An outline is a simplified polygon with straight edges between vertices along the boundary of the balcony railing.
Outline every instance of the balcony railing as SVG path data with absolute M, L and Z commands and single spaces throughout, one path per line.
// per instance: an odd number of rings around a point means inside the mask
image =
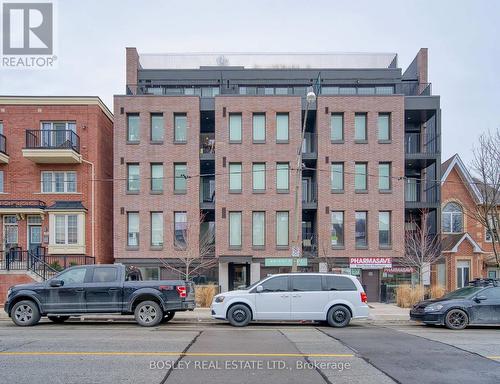
M 302 183 L 302 203 L 317 203 L 317 183 L 309 181 L 303 180 Z
M 432 83 L 420 83 L 417 81 L 405 81 L 396 85 L 396 94 L 403 94 L 407 96 L 428 96 L 432 95 Z
M 405 133 L 405 150 L 406 154 L 438 154 L 440 151 L 440 139 L 439 135 L 431 134 L 427 134 L 417 132 L 413 133 Z
M 302 252 L 303 256 L 308 257 L 313 257 L 318 255 L 317 236 L 316 234 L 312 233 L 303 233 L 302 236 Z
M 303 155 L 316 153 L 317 151 L 317 136 L 315 133 L 309 132 L 305 132 L 304 137 L 304 139 L 302 145 L 302 153 Z
M 213 177 L 201 177 L 200 180 L 200 202 L 203 203 L 214 203 L 215 201 L 215 178 Z
M 26 149 L 71 149 L 80 154 L 80 138 L 74 131 L 70 130 L 26 130 Z
M 425 203 L 434 204 L 439 203 L 439 182 L 433 181 L 424 181 L 417 179 L 411 178 L 407 178 L 405 184 L 405 203 Z
M 0 152 L 6 155 L 7 155 L 6 142 L 7 141 L 6 137 L 2 134 L 0 134 Z
M 201 133 L 200 136 L 200 153 L 203 154 L 214 154 L 215 152 L 215 133 Z

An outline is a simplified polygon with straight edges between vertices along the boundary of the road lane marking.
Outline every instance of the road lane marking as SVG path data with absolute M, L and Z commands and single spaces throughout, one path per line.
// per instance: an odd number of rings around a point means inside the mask
M 354 357 L 354 354 L 302 353 L 223 353 L 213 352 L 215 353 L 205 352 L 200 353 L 194 352 L 117 352 L 109 351 L 111 352 L 75 351 L 62 352 L 52 351 L 39 351 L 27 352 L 15 351 L 7 352 L 0 352 L 0 356 L 75 356 L 73 355 L 82 356 L 175 356 L 198 357 L 280 357 Z
M 486 356 L 487 358 L 492 359 L 499 359 L 500 361 L 500 356 Z

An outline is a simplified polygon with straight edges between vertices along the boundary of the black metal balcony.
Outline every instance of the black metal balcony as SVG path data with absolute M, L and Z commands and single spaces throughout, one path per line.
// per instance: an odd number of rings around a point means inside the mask
M 418 157 L 430 155 L 434 156 L 440 154 L 440 137 L 439 135 L 416 132 L 411 133 L 405 133 L 405 151 L 406 157 Z
M 302 255 L 305 257 L 314 257 L 318 256 L 318 252 L 317 235 L 313 233 L 303 233 L 302 236 Z
M 407 178 L 405 184 L 405 202 L 406 208 L 416 208 L 420 209 L 425 208 L 435 208 L 439 207 L 440 183 L 435 181 L 424 181 L 417 179 Z
M 7 140 L 5 136 L 6 135 L 0 134 L 0 153 L 2 153 L 6 155 L 8 155 L 7 153 L 6 144 Z
M 315 133 L 309 132 L 305 132 L 304 135 L 304 139 L 302 145 L 302 158 L 305 159 L 316 159 L 317 157 L 317 134 Z
M 200 209 L 215 209 L 215 177 L 209 176 L 202 176 L 200 179 Z
M 26 130 L 26 149 L 70 149 L 80 154 L 80 138 L 74 131 L 70 130 Z
M 302 183 L 302 209 L 317 209 L 317 199 L 318 195 L 317 190 L 317 183 L 312 181 L 304 180 L 303 178 Z
M 215 133 L 211 132 L 209 133 L 201 133 L 200 136 L 200 158 L 206 160 L 213 160 L 215 157 Z

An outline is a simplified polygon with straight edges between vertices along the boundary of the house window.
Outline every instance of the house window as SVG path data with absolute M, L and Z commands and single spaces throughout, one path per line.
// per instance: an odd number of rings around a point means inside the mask
M 332 191 L 342 191 L 344 188 L 344 163 L 332 163 L 331 166 L 331 187 Z
M 68 215 L 61 215 L 58 214 L 54 215 L 55 221 L 55 244 L 60 245 L 69 245 L 78 243 L 78 215 L 74 214 Z
M 187 189 L 187 164 L 185 163 L 175 163 L 174 166 L 174 193 L 186 193 Z
M 154 192 L 162 192 L 163 190 L 163 163 L 152 163 L 151 166 L 151 191 Z
M 331 141 L 343 141 L 344 139 L 344 114 L 342 113 L 335 113 L 331 115 L 331 119 L 330 123 L 331 127 Z
M 42 171 L 41 174 L 41 189 L 42 193 L 76 193 L 76 172 L 72 171 L 61 172 L 47 171 Z
M 140 119 L 139 114 L 127 114 L 127 141 L 132 142 L 138 142 L 140 139 Z
M 355 163 L 355 190 L 358 191 L 363 191 L 367 190 L 367 163 Z
M 174 116 L 174 142 L 179 143 L 183 143 L 187 142 L 187 114 L 183 113 L 175 113 Z
M 127 246 L 134 247 L 139 247 L 139 212 L 127 212 Z
M 188 237 L 187 218 L 187 212 L 174 212 L 174 247 L 181 249 L 185 249 L 187 246 Z
M 457 261 L 457 268 L 456 272 L 457 276 L 457 288 L 461 288 L 467 286 L 469 282 L 470 276 L 470 261 Z
M 442 231 L 445 233 L 463 233 L 463 212 L 462 207 L 458 204 L 453 202 L 449 202 L 451 203 L 446 204 L 442 212 Z
M 391 211 L 379 211 L 379 246 L 384 247 L 389 247 L 391 244 Z
M 283 246 L 288 246 L 289 242 L 289 211 L 277 211 L 276 214 L 276 244 L 278 247 Z
M 379 113 L 378 118 L 378 140 L 383 141 L 387 141 L 391 139 L 390 118 L 391 117 L 390 113 Z
M 4 171 L 0 171 L 0 193 L 4 193 Z
M 253 116 L 253 142 L 265 142 L 266 138 L 266 117 L 264 113 L 254 113 Z
M 164 118 L 162 113 L 153 113 L 155 114 L 151 114 L 151 141 L 154 142 L 162 142 L 164 138 Z
M 494 235 L 495 241 L 498 241 L 498 236 L 499 236 L 497 232 L 500 227 L 500 221 L 498 217 L 498 215 L 495 219 L 495 221 L 493 221 L 493 215 L 489 215 L 488 220 L 490 228 L 492 228 L 490 232 L 486 227 L 485 234 L 485 241 L 488 242 L 492 242 L 493 238 L 493 233 Z
M 276 138 L 277 142 L 288 142 L 289 138 L 289 114 L 287 113 L 277 113 L 276 116 Z
M 358 141 L 366 141 L 367 139 L 367 114 L 365 113 L 356 113 L 355 116 L 355 140 Z
M 232 192 L 241 192 L 242 188 L 242 164 L 240 163 L 230 163 L 229 166 L 229 191 Z
M 242 212 L 229 212 L 229 247 L 241 247 L 242 243 Z
M 155 247 L 163 246 L 163 212 L 151 212 L 151 246 Z
M 367 235 L 367 211 L 356 211 L 355 214 L 355 246 L 358 248 L 363 248 L 367 247 L 367 242 L 368 240 Z
M 264 163 L 253 163 L 252 165 L 253 187 L 253 191 L 264 191 L 266 188 L 266 164 Z
M 3 136 L 4 132 L 4 126 L 2 121 L 0 121 L 0 134 L 2 134 Z
M 344 246 L 344 211 L 331 211 L 331 247 L 340 247 Z
M 276 189 L 279 191 L 288 191 L 289 189 L 289 163 L 277 163 L 276 168 Z
M 379 163 L 379 190 L 383 191 L 387 191 L 391 190 L 391 163 L 384 162 L 380 162 L 382 163 Z
M 242 115 L 239 113 L 233 113 L 229 114 L 229 141 L 231 142 L 240 143 L 242 139 Z
M 128 164 L 127 165 L 127 191 L 130 192 L 139 192 L 140 188 L 140 171 L 139 164 L 134 163 L 134 164 L 130 163 Z
M 252 212 L 252 246 L 263 247 L 265 244 L 265 212 L 259 212 Z

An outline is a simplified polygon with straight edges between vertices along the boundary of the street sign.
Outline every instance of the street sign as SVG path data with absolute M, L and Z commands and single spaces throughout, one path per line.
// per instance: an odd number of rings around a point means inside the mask
M 292 250 L 291 257 L 295 257 L 294 258 L 300 257 L 300 247 L 296 246 L 292 246 Z

